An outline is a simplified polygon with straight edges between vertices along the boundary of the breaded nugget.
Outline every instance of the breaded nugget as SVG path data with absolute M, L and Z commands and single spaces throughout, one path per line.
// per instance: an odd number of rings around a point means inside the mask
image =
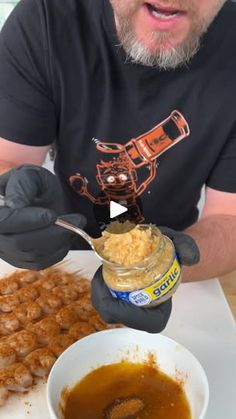
M 84 278 L 79 278 L 74 280 L 75 288 L 80 295 L 82 294 L 86 294 L 90 293 L 91 288 L 91 284 L 90 281 Z
M 16 353 L 14 349 L 8 344 L 5 342 L 1 342 L 0 345 L 0 370 L 1 370 L 16 362 Z
M 53 314 L 57 312 L 62 306 L 63 304 L 61 298 L 51 292 L 46 292 L 40 296 L 36 301 L 41 308 L 44 313 L 47 314 Z
M 30 271 L 25 271 L 20 273 L 19 279 L 18 279 L 21 284 L 21 286 L 25 286 L 29 284 L 33 283 L 41 278 L 41 273 L 37 271 L 33 271 L 29 270 Z
M 0 296 L 0 310 L 3 312 L 12 312 L 20 303 L 17 293 L 14 295 L 10 295 Z
M 59 334 L 61 335 L 54 336 L 50 341 L 48 347 L 54 354 L 58 358 L 61 354 L 63 352 L 70 346 L 74 343 L 75 339 L 73 337 L 66 334 Z
M 61 329 L 68 329 L 78 320 L 78 316 L 76 312 L 73 308 L 74 307 L 67 306 L 69 307 L 65 307 L 59 310 L 55 317 L 56 320 L 59 325 L 60 325 Z
M 24 365 L 26 365 L 29 369 L 32 374 L 32 375 L 40 377 L 46 377 L 47 376 L 56 360 L 56 358 L 54 354 L 47 348 L 42 348 L 34 351 L 27 356 L 24 361 Z
M 36 300 L 39 296 L 38 285 L 36 284 L 31 284 L 26 287 L 24 287 L 18 290 L 17 294 L 20 302 L 22 303 L 29 302 Z
M 70 305 L 76 312 L 81 320 L 84 321 L 88 321 L 88 320 L 91 316 L 96 314 L 96 310 L 93 307 L 89 296 L 83 296 L 83 297 L 77 300 Z
M 15 332 L 16 331 L 20 328 L 20 323 L 14 312 L 10 312 L 8 313 L 0 313 L 0 335 L 7 335 Z
M 1 279 L 0 284 L 0 294 L 2 295 L 6 295 L 13 294 L 17 291 L 19 287 L 19 283 L 17 279 L 14 279 L 14 277 L 9 277 Z
M 61 285 L 59 286 L 58 286 L 52 290 L 52 293 L 61 299 L 65 305 L 69 304 L 77 299 L 78 295 L 78 293 L 73 285 Z
M 47 345 L 52 337 L 60 333 L 60 327 L 53 316 L 48 316 L 36 323 L 27 325 L 27 329 L 36 335 L 39 343 L 43 345 Z
M 0 371 L 0 384 L 4 385 L 7 390 L 19 392 L 23 392 L 27 391 L 32 384 L 33 381 L 32 376 L 29 370 L 26 366 L 21 363 L 16 363 Z
M 70 327 L 68 334 L 77 340 L 88 335 L 93 333 L 96 332 L 96 329 L 91 325 L 85 322 L 84 322 L 80 321 L 82 322 L 77 322 Z
M 31 302 L 27 302 L 19 305 L 14 311 L 15 315 L 22 325 L 25 325 L 31 322 L 40 318 L 42 314 L 42 310 L 38 303 L 35 301 Z
M 21 331 L 16 333 L 11 336 L 7 339 L 7 343 L 14 349 L 18 357 L 24 357 L 37 348 L 38 346 L 37 338 L 35 334 L 29 331 L 23 330 Z

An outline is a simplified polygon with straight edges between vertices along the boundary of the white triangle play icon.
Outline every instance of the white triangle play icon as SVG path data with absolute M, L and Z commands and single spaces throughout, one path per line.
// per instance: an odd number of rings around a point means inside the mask
M 128 209 L 122 205 L 119 204 L 113 201 L 110 201 L 110 217 L 111 219 L 116 217 L 128 211 Z

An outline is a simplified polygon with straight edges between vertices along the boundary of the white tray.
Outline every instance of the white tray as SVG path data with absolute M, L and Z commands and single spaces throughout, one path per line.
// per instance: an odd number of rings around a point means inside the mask
M 208 280 L 203 282 L 188 284 L 181 284 L 174 298 L 172 315 L 164 334 L 178 341 L 188 348 L 199 360 L 205 369 L 208 377 L 210 388 L 210 405 L 205 419 L 236 419 L 236 332 L 235 323 L 221 288 L 217 280 Z M 45 395 L 46 385 L 42 383 L 25 395 L 11 397 L 4 407 L 0 408 L 0 419 L 50 419 L 46 404 L 46 399 Z M 65 260 L 70 261 L 66 268 L 73 270 L 83 269 L 83 273 L 90 279 L 100 263 L 91 251 L 71 251 Z M 0 260 L 0 277 L 15 270 L 15 268 Z

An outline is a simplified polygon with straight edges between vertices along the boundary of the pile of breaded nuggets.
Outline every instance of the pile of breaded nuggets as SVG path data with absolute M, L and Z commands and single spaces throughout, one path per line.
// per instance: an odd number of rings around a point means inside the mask
M 94 332 L 111 327 L 102 320 L 92 306 L 90 299 L 90 282 L 86 279 L 77 274 L 73 274 L 57 268 L 51 268 L 39 272 L 27 271 L 18 271 L 0 280 L 0 405 L 4 404 L 11 392 L 23 392 L 28 391 L 39 377 L 46 377 L 57 358 L 61 353 L 77 340 Z

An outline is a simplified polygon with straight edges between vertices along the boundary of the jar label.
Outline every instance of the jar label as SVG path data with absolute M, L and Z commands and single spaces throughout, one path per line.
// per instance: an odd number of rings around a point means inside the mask
M 168 294 L 171 296 L 174 292 L 174 290 L 179 282 L 181 273 L 181 269 L 178 261 L 176 255 L 173 262 L 169 269 L 164 275 L 151 285 L 142 289 L 131 291 L 121 292 L 123 291 L 116 291 L 110 288 L 110 291 L 113 296 L 114 297 L 133 304 L 137 306 L 145 306 L 151 303 L 156 302 L 160 300 L 160 304 L 162 298 Z

